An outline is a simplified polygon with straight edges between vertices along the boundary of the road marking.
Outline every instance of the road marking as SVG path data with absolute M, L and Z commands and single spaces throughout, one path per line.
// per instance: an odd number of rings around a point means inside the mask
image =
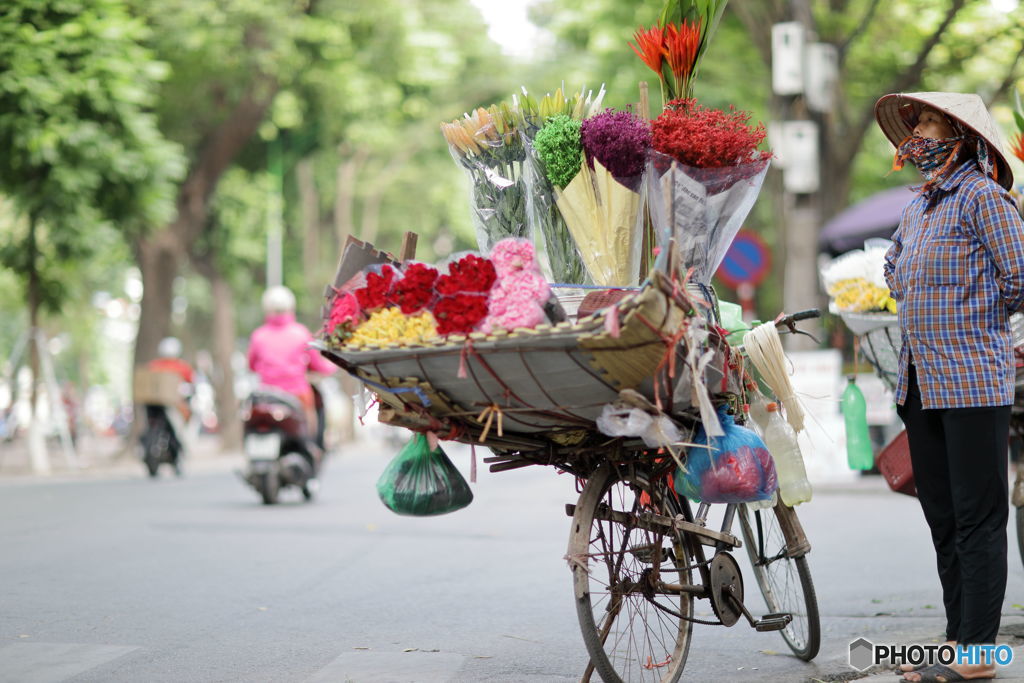
M 91 669 L 123 656 L 139 648 L 136 647 L 69 643 L 19 642 L 0 647 L 0 683 L 60 683 Z
M 450 653 L 410 652 L 406 653 L 362 652 L 343 653 L 305 682 L 308 683 L 336 683 L 340 681 L 355 683 L 446 683 L 456 674 L 466 660 L 466 656 Z

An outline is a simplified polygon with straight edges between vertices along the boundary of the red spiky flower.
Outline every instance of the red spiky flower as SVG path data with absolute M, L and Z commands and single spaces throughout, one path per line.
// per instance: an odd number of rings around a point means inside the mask
M 629 43 L 635 54 L 651 69 L 661 76 L 662 72 L 662 65 L 665 54 L 664 49 L 665 37 L 663 28 L 656 25 L 648 29 L 640 28 L 633 34 L 636 45 Z
M 677 97 L 685 97 L 689 95 L 688 83 L 693 71 L 696 61 L 701 38 L 701 25 L 699 20 L 692 23 L 684 21 L 680 25 L 668 24 L 665 28 L 663 51 L 664 56 L 675 78 L 676 92 Z
M 1019 160 L 1024 161 L 1024 133 L 1020 133 L 1011 138 L 1011 142 L 1010 147 L 1011 151 Z

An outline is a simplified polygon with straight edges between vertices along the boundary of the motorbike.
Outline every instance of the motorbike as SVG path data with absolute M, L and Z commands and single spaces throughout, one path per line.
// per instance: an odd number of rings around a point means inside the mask
M 277 504 L 280 490 L 289 486 L 300 489 L 305 501 L 312 500 L 316 490 L 323 450 L 318 441 L 319 431 L 313 432 L 307 422 L 303 406 L 293 395 L 264 385 L 256 389 L 246 400 L 243 406 L 243 449 L 248 465 L 242 478 L 259 493 L 265 505 Z
M 146 428 L 142 436 L 142 458 L 150 477 L 157 477 L 160 465 L 169 464 L 178 476 L 182 475 L 184 424 L 176 407 L 159 404 L 145 404 Z

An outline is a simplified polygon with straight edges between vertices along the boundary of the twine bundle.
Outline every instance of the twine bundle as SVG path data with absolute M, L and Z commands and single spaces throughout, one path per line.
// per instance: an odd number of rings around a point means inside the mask
M 785 357 L 778 332 L 773 322 L 767 322 L 756 327 L 743 336 L 743 343 L 746 354 L 784 406 L 787 420 L 797 433 L 804 428 L 804 411 L 797 398 L 785 368 Z

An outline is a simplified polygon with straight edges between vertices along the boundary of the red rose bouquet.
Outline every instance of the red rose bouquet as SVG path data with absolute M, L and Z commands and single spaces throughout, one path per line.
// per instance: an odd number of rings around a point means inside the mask
M 495 282 L 497 275 L 494 264 L 491 260 L 471 253 L 449 264 L 448 273 L 437 277 L 435 288 L 439 297 L 431 309 L 437 322 L 438 334 L 467 334 L 479 326 L 488 314 L 487 296 Z
M 395 278 L 395 270 L 389 265 L 384 264 L 380 269 L 379 273 L 370 271 L 365 274 L 366 285 L 355 290 L 354 294 L 363 312 L 368 313 L 388 305 L 389 297 Z
M 412 315 L 428 307 L 433 301 L 435 297 L 434 285 L 438 277 L 438 272 L 435 268 L 419 263 L 413 263 L 405 268 L 401 278 L 393 283 L 388 294 L 388 302 L 400 308 L 401 312 L 406 315 Z
M 450 264 L 448 274 L 437 277 L 436 288 L 438 293 L 442 296 L 448 296 L 460 293 L 488 293 L 496 280 L 496 272 L 493 263 L 488 259 L 473 254 L 469 254 Z
M 449 296 L 441 297 L 435 304 L 432 311 L 437 324 L 437 330 L 440 335 L 457 334 L 467 334 L 474 330 L 486 317 L 488 311 L 486 294 L 471 294 L 462 293 Z

